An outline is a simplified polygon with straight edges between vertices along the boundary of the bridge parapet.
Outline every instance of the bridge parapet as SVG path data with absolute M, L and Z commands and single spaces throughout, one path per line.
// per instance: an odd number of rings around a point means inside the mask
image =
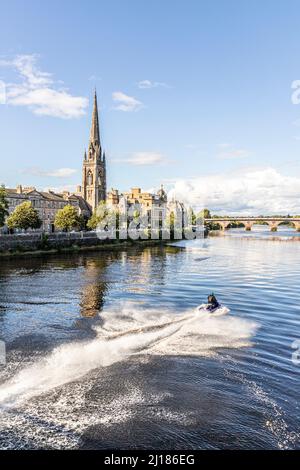
M 222 230 L 226 230 L 230 224 L 235 223 L 240 223 L 244 225 L 246 230 L 251 230 L 253 225 L 257 223 L 265 222 L 269 226 L 271 231 L 277 231 L 278 226 L 282 223 L 292 223 L 296 230 L 300 232 L 300 218 L 285 217 L 279 218 L 281 217 L 243 217 L 235 217 L 213 218 L 208 218 L 204 219 L 204 224 L 211 223 L 219 224 Z

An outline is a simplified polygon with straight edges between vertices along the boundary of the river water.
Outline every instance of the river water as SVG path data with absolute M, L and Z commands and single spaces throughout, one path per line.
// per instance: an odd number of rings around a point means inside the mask
M 300 448 L 300 412 L 299 408 L 300 372 L 294 341 L 300 339 L 300 234 L 282 227 L 273 235 L 262 226 L 249 233 L 239 230 L 230 230 L 224 235 L 196 241 L 181 242 L 173 246 L 134 249 L 124 252 L 101 252 L 20 259 L 0 260 L 0 339 L 6 342 L 7 364 L 0 366 L 0 449 L 72 448 L 93 449 L 291 449 Z M 195 310 L 212 290 L 230 311 L 227 315 L 213 317 Z

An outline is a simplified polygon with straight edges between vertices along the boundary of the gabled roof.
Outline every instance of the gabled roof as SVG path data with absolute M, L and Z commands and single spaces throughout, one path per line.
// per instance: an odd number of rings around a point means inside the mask
M 73 196 L 78 200 L 79 204 L 79 208 L 88 212 L 91 212 L 91 209 L 89 205 L 83 197 L 78 195 L 71 195 Z
M 62 195 L 57 194 L 52 192 L 40 192 L 40 193 L 45 199 L 49 200 L 58 201 L 62 202 L 65 201 L 65 200 Z
M 6 191 L 7 195 L 15 195 L 17 196 L 21 194 L 17 193 L 17 189 L 9 188 L 5 188 L 5 193 Z
M 53 201 L 59 201 L 63 202 L 65 199 L 60 195 L 51 192 L 47 192 L 35 190 L 32 190 L 26 191 L 26 189 L 20 193 L 16 189 L 12 188 L 5 188 L 6 194 L 10 197 L 16 197 L 24 198 L 32 196 L 39 196 L 45 199 Z
M 23 190 L 22 194 L 26 195 L 26 196 L 30 195 L 28 196 L 35 195 L 42 196 L 42 193 L 40 191 L 34 190 L 28 190 L 30 191 Z

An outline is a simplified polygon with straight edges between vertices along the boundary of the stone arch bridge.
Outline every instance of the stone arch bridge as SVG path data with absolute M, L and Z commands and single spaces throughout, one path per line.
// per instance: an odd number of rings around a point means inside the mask
M 235 223 L 243 224 L 246 230 L 251 230 L 253 225 L 259 223 L 259 224 L 263 223 L 269 226 L 271 231 L 277 231 L 278 226 L 283 223 L 287 223 L 292 224 L 297 231 L 300 231 L 300 218 L 284 217 L 226 217 L 222 218 L 204 218 L 204 224 L 212 223 L 219 224 L 222 230 L 225 230 L 229 228 L 230 224 Z

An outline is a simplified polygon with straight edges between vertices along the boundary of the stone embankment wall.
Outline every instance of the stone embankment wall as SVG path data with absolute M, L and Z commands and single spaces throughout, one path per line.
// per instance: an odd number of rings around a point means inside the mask
M 0 235 L 0 254 L 10 254 L 39 251 L 44 251 L 70 249 L 74 248 L 95 247 L 99 248 L 109 246 L 120 245 L 125 247 L 128 241 L 118 240 L 102 240 L 98 238 L 96 232 L 75 232 L 71 233 L 54 233 L 50 234 L 32 233 L 9 235 Z M 158 240 L 149 240 L 134 242 L 128 240 L 129 244 L 137 243 L 148 244 L 153 244 L 162 243 Z

